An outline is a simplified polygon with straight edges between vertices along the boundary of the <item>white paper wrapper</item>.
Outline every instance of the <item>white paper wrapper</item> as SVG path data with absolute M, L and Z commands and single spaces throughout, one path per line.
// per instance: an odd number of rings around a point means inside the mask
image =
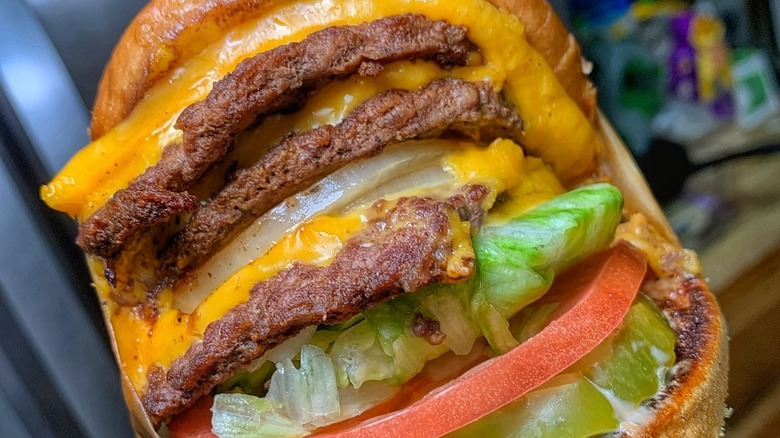
M 603 146 L 601 166 L 609 176 L 613 184 L 620 188 L 624 196 L 624 208 L 631 213 L 641 212 L 671 241 L 678 243 L 677 238 L 641 172 L 637 166 L 627 147 L 603 114 L 599 113 L 598 130 L 601 137 Z

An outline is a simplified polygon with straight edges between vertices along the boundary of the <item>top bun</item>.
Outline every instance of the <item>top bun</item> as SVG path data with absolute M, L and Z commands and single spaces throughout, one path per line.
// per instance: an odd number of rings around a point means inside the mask
M 215 0 L 206 2 L 197 0 L 152 0 L 135 18 L 121 37 L 102 76 L 93 110 L 90 133 L 93 140 L 101 137 L 126 118 L 157 82 L 221 37 L 224 32 L 245 21 L 257 17 L 280 2 L 279 0 Z M 546 60 L 571 98 L 575 100 L 592 124 L 596 119 L 596 91 L 583 72 L 580 48 L 550 5 L 544 0 L 486 0 L 491 3 L 516 15 L 524 24 L 528 41 Z

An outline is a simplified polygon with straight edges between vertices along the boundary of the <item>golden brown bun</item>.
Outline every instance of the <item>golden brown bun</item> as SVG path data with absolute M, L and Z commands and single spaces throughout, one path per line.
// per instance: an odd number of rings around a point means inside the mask
M 728 354 L 728 339 L 725 326 L 719 308 L 703 279 L 699 279 L 702 288 L 696 292 L 702 324 L 706 324 L 699 332 L 681 335 L 681 340 L 697 345 L 698 358 L 687 374 L 677 377 L 675 387 L 661 403 L 655 413 L 654 421 L 646 426 L 638 436 L 655 437 L 721 437 L 726 409 L 724 402 L 727 394 Z
M 163 79 L 170 71 L 219 38 L 222 31 L 260 14 L 275 4 L 275 0 L 153 0 L 135 19 L 118 43 L 101 81 L 93 113 L 91 133 L 93 138 L 100 137 L 125 118 L 158 80 Z M 720 311 L 704 280 L 695 276 L 677 276 L 678 283 L 670 282 L 669 287 L 661 292 L 693 303 L 692 312 L 675 311 L 679 304 L 672 299 L 666 309 L 674 322 L 683 353 L 684 364 L 676 375 L 674 383 L 654 403 L 654 414 L 648 422 L 627 432 L 627 436 L 652 437 L 714 437 L 720 434 L 723 420 L 728 360 L 727 336 Z M 606 121 L 597 115 L 594 89 L 583 73 L 579 47 L 545 0 L 487 0 L 517 15 L 525 23 L 528 40 L 546 59 L 567 91 L 578 103 L 588 117 L 597 124 L 604 143 L 601 168 L 624 193 L 627 213 L 642 212 L 666 238 L 676 243 L 676 238 L 627 150 Z M 142 436 L 156 436 L 127 377 L 123 375 L 124 389 L 137 433 Z M 106 318 L 110 333 L 112 323 Z
M 101 79 L 93 110 L 90 133 L 93 139 L 99 138 L 128 116 L 134 107 L 141 101 L 156 82 L 222 36 L 222 31 L 262 14 L 279 0 L 152 0 L 136 17 L 123 34 L 114 51 Z M 596 108 L 596 91 L 582 71 L 580 48 L 546 0 L 487 0 L 517 15 L 526 26 L 527 39 L 545 58 L 568 93 L 580 106 L 591 121 L 595 122 Z
M 660 281 L 648 292 L 659 303 L 670 320 L 678 338 L 677 355 L 679 371 L 674 375 L 674 382 L 653 403 L 653 416 L 650 422 L 625 434 L 632 437 L 719 437 L 724 423 L 728 365 L 728 338 L 725 325 L 720 309 L 705 280 L 696 274 L 687 272 L 685 258 L 675 236 L 633 159 L 611 125 L 600 113 L 598 128 L 604 145 L 602 168 L 623 193 L 625 202 L 624 208 L 628 214 L 641 213 L 648 220 L 648 224 L 630 222 L 621 226 L 624 230 L 637 235 L 644 241 L 652 242 L 658 238 L 646 235 L 656 229 L 668 245 L 659 258 L 661 266 L 655 267 L 658 275 L 668 275 L 672 278 Z

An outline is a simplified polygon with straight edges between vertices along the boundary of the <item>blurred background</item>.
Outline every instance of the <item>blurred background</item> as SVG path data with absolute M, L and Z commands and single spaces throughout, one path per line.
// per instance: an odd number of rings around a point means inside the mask
M 780 428 L 780 100 L 777 83 L 780 59 L 780 0 L 712 0 L 708 1 L 552 0 L 565 22 L 577 35 L 592 66 L 592 78 L 599 88 L 600 106 L 622 134 L 685 246 L 698 250 L 705 273 L 724 310 L 731 337 L 731 362 L 728 437 L 776 437 Z M 74 228 L 69 219 L 44 208 L 36 192 L 88 139 L 86 130 L 99 76 L 119 35 L 145 0 L 0 0 L 0 282 L 0 437 L 131 436 L 114 366 L 99 312 L 80 253 L 73 244 Z
M 592 77 L 599 90 L 599 104 L 626 141 L 684 246 L 698 250 L 704 272 L 722 307 L 729 328 L 731 360 L 728 404 L 734 409 L 727 423 L 726 437 L 780 437 L 780 105 L 777 82 L 780 60 L 780 0 L 714 0 L 690 2 L 636 0 L 570 0 L 555 2 L 583 45 L 585 55 L 594 63 Z

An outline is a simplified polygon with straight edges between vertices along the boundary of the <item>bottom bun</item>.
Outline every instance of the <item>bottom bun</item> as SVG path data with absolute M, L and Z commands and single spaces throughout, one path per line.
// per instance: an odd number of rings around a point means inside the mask
M 717 437 L 722 435 L 726 408 L 728 361 L 728 338 L 722 314 L 716 300 L 699 272 L 700 268 L 694 253 L 682 249 L 631 155 L 603 114 L 599 114 L 599 125 L 605 162 L 604 169 L 611 181 L 621 189 L 626 200 L 626 210 L 633 213 L 640 212 L 644 217 L 635 216 L 618 231 L 626 239 L 648 251 L 651 262 L 655 259 L 654 269 L 661 279 L 645 285 L 645 292 L 652 297 L 665 314 L 677 336 L 676 353 L 677 360 L 670 384 L 650 402 L 651 411 L 647 421 L 625 432 L 621 436 L 642 437 Z
M 726 332 L 720 309 L 702 277 L 696 277 L 674 279 L 671 286 L 652 293 L 653 297 L 668 317 L 677 335 L 677 352 L 678 362 L 674 370 L 674 379 L 664 392 L 659 395 L 650 403 L 654 410 L 651 422 L 630 435 L 640 437 L 717 437 L 722 435 L 726 409 L 724 401 L 727 394 L 728 348 Z

